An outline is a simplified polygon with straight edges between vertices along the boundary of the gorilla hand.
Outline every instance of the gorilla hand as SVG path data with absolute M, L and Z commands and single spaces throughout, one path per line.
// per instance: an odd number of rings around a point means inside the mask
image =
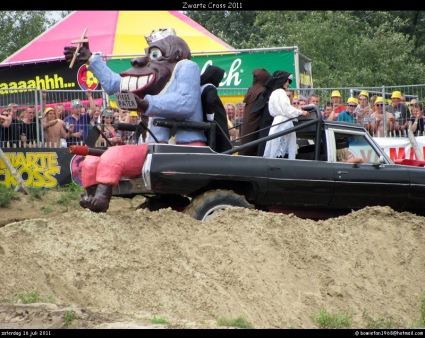
M 87 62 L 90 57 L 92 53 L 89 48 L 89 44 L 88 42 L 84 42 L 77 53 L 76 62 Z M 71 61 L 77 48 L 76 46 L 65 46 L 64 49 L 63 54 L 65 55 L 65 59 L 67 63 L 71 63 Z
M 136 94 L 135 93 L 134 97 L 137 104 L 137 108 L 136 109 L 138 112 L 145 113 L 149 106 L 149 102 L 145 99 L 141 98 Z M 128 93 L 128 91 L 124 90 L 120 91 L 123 93 Z
M 135 96 L 135 99 L 137 103 L 137 111 L 141 112 L 142 114 L 145 113 L 149 106 L 149 101 L 148 101 L 145 99 L 141 99 L 137 96 Z

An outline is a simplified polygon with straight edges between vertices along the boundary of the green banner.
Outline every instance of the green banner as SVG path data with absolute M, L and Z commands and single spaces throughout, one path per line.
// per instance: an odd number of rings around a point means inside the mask
M 221 93 L 225 93 L 228 89 L 230 95 L 237 94 L 245 94 L 246 90 L 252 85 L 253 77 L 252 71 L 257 68 L 264 68 L 272 74 L 275 70 L 285 70 L 294 74 L 294 80 L 290 87 L 295 88 L 299 87 L 295 78 L 297 74 L 295 70 L 296 66 L 296 55 L 295 50 L 261 51 L 246 52 L 245 51 L 234 54 L 195 55 L 191 59 L 198 64 L 201 72 L 209 65 L 215 65 L 225 70 L 225 76 L 219 87 Z M 130 59 L 113 59 L 107 61 L 107 65 L 114 71 L 119 73 L 126 70 L 131 67 Z M 304 66 L 301 73 L 306 71 Z M 237 90 L 241 90 L 241 93 L 237 93 Z M 309 75 L 311 79 L 311 74 L 307 74 Z

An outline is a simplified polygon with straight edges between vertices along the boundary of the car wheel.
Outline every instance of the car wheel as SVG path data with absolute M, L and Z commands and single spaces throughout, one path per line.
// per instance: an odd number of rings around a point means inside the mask
M 204 193 L 192 199 L 192 201 L 189 205 L 183 212 L 198 220 L 206 221 L 212 218 L 224 210 L 231 207 L 242 207 L 252 209 L 255 207 L 252 204 L 248 203 L 244 196 L 239 195 L 234 192 L 230 190 L 212 190 Z

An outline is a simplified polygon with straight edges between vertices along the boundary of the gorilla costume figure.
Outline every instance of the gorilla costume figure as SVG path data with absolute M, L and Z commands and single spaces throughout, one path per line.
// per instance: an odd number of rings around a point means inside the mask
M 176 36 L 173 29 L 160 29 L 145 37 L 148 43 L 145 55 L 131 60 L 131 68 L 118 74 L 109 69 L 99 55 L 95 55 L 90 51 L 88 42 L 83 43 L 76 57 L 76 62 L 87 62 L 89 70 L 93 72 L 105 91 L 110 95 L 120 92 L 129 92 L 134 94 L 138 106 L 137 110 L 150 118 L 149 127 L 160 143 L 171 143 L 169 128 L 153 126 L 154 119 L 163 118 L 195 122 L 203 122 L 200 85 L 199 86 L 200 71 L 198 65 L 191 60 L 191 53 L 186 41 Z M 133 178 L 140 175 L 147 152 L 147 144 L 127 145 L 110 147 L 100 156 L 87 156 L 82 165 L 82 184 L 87 193 L 86 198 L 80 201 L 80 205 L 95 212 L 107 212 L 112 194 L 112 188 L 118 184 L 121 177 Z M 172 141 L 177 144 L 196 145 L 206 145 L 206 136 L 202 130 L 177 130 L 176 139 Z M 67 62 L 71 62 L 76 50 L 76 46 L 66 46 L 63 53 Z M 150 134 L 147 143 L 154 142 Z

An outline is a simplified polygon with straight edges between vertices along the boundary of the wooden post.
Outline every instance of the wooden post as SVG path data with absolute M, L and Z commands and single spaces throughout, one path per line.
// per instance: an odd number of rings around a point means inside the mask
M 409 140 L 413 148 L 417 159 L 420 160 L 424 160 L 423 154 L 420 147 L 419 146 L 416 141 L 414 134 L 411 129 L 412 123 L 410 120 L 408 123 L 408 128 L 407 132 Z
M 86 42 L 88 42 L 88 40 L 85 36 L 87 31 L 87 28 L 85 28 L 82 35 L 81 39 L 77 40 L 72 40 L 71 43 L 74 44 L 78 43 L 77 49 L 76 50 L 71 61 L 69 68 L 72 68 L 74 64 L 78 53 L 80 48 L 81 48 L 83 43 Z
M 26 187 L 25 183 L 20 175 L 19 176 L 16 170 L 9 161 L 5 155 L 1 148 L 0 149 L 0 157 L 5 163 L 8 168 L 17 181 L 19 183 L 18 184 L 15 189 L 15 191 L 20 191 L 22 190 L 25 194 L 29 195 L 30 193 L 27 186 Z

